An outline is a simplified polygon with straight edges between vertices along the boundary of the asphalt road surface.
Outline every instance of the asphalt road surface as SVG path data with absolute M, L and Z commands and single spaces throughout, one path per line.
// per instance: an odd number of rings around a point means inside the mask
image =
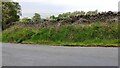
M 40 45 L 21 44 L 5 43 L 3 43 L 2 46 L 2 65 L 5 66 L 118 66 L 118 48 L 113 48 L 97 47 L 70 47 L 56 46 Z

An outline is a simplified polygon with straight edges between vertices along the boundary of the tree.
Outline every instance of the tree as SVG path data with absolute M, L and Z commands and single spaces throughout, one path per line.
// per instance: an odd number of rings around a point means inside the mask
M 20 22 L 24 23 L 31 22 L 31 19 L 27 17 L 23 17 L 25 18 L 20 19 Z
M 85 15 L 85 13 L 86 12 L 82 11 L 81 10 L 80 15 Z
M 19 21 L 21 9 L 21 5 L 20 7 L 19 3 L 15 2 L 2 2 L 2 29 L 4 29 L 11 25 L 13 22 L 18 21 Z
M 40 22 L 41 18 L 40 14 L 37 13 L 36 12 L 32 18 L 32 21 L 35 22 Z
M 98 12 L 98 10 L 94 10 L 96 11 L 89 11 L 88 10 L 87 15 L 96 15 Z
M 51 20 L 55 20 L 57 18 L 53 15 L 51 16 L 50 17 Z

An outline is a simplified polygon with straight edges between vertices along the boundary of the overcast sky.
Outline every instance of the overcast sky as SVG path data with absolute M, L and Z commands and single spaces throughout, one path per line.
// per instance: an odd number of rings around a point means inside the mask
M 69 12 L 78 11 L 82 11 L 80 10 L 87 11 L 92 11 L 96 10 L 101 11 L 118 11 L 118 4 L 119 0 L 23 0 L 25 1 L 21 0 L 13 0 L 19 2 L 22 8 L 22 17 L 31 17 L 33 16 L 35 12 L 40 13 L 43 18 L 45 18 L 51 15 L 58 15 L 60 13 L 67 12 L 71 11 Z

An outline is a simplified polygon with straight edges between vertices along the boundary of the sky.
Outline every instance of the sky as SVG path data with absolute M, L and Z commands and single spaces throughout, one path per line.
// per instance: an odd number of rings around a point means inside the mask
M 19 2 L 19 3 L 21 6 L 22 10 L 22 14 L 21 18 L 26 17 L 31 17 L 35 14 L 33 13 L 38 13 L 40 14 L 42 18 L 44 18 L 48 17 L 52 15 L 57 15 L 61 13 L 67 12 L 80 11 L 87 11 L 85 12 L 89 11 L 93 11 L 97 10 L 101 12 L 102 11 L 118 11 L 118 4 L 119 0 L 23 0 L 25 1 L 21 0 L 13 0 L 18 2 Z

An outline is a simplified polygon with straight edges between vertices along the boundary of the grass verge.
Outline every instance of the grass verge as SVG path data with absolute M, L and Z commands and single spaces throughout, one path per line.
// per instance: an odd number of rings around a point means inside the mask
M 49 27 L 35 28 L 29 26 L 25 26 L 21 27 L 21 25 L 16 25 L 12 26 L 9 28 L 3 31 L 2 35 L 3 35 L 2 37 L 2 41 L 5 42 L 10 42 L 21 43 L 25 43 L 42 44 L 58 45 L 69 46 L 100 46 L 117 47 L 119 43 L 118 39 L 118 35 L 120 34 L 118 31 L 118 24 L 116 23 L 104 23 L 98 22 L 100 23 L 96 22 L 98 23 L 93 23 L 88 25 L 78 24 L 79 25 L 74 25 L 68 24 L 57 27 L 53 26 Z

